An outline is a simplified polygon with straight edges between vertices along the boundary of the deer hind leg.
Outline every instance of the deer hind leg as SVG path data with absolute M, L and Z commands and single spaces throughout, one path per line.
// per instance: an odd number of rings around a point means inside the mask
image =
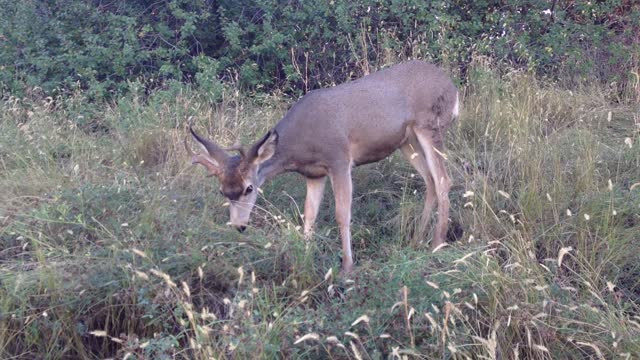
M 436 199 L 436 194 L 434 181 L 429 170 L 425 156 L 421 146 L 413 134 L 406 143 L 402 145 L 400 149 L 403 154 L 416 170 L 422 177 L 425 183 L 425 202 L 418 230 L 419 243 L 422 243 L 434 207 Z
M 342 242 L 342 268 L 344 273 L 351 272 L 353 265 L 350 230 L 351 213 L 352 191 L 351 169 L 349 165 L 345 168 L 338 171 L 332 171 L 330 177 L 335 198 L 335 209 L 336 219 L 339 229 Z
M 451 181 L 446 171 L 443 150 L 442 140 L 431 130 L 421 129 L 414 129 L 416 136 L 422 147 L 430 174 L 433 178 L 438 205 L 438 210 L 437 221 L 431 247 L 436 247 L 444 243 L 448 225 L 449 207 L 450 205 L 448 196 L 451 185 Z
M 304 207 L 304 235 L 306 239 L 310 239 L 312 237 L 315 223 L 321 202 L 322 202 L 323 194 L 326 182 L 326 176 L 321 178 L 306 178 L 307 189 Z

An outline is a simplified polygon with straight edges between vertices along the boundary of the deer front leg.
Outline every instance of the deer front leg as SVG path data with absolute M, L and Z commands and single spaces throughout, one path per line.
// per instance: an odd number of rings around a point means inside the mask
M 323 194 L 326 181 L 326 177 L 320 178 L 306 178 L 307 189 L 304 207 L 304 237 L 308 240 L 312 237 L 315 223 L 321 202 L 322 202 Z
M 351 169 L 348 167 L 345 169 L 332 174 L 331 177 L 332 186 L 335 197 L 335 209 L 336 219 L 339 229 L 342 242 L 342 268 L 344 273 L 350 273 L 353 267 L 350 231 L 352 192 Z

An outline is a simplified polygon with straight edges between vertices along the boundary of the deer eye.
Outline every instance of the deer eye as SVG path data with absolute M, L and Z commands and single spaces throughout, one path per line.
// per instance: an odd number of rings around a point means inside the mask
M 223 189 L 219 189 L 218 191 L 220 195 L 224 196 L 224 194 L 222 190 Z
M 253 186 L 251 185 L 249 185 L 245 190 L 245 195 L 246 195 L 250 194 L 253 190 Z

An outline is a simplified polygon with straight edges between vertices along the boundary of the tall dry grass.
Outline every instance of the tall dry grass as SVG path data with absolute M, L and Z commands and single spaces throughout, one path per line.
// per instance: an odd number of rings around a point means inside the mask
M 295 174 L 277 178 L 263 189 L 249 234 L 241 235 L 226 227 L 227 215 L 215 181 L 188 165 L 181 145 L 186 122 L 191 122 L 224 145 L 255 139 L 283 115 L 289 102 L 280 97 L 249 98 L 230 88 L 220 104 L 210 104 L 205 96 L 186 86 L 173 86 L 145 98 L 135 93 L 108 106 L 91 104 L 80 94 L 68 99 L 7 99 L 0 107 L 0 352 L 3 358 L 196 358 L 500 358 L 632 358 L 640 353 L 639 281 L 640 181 L 640 122 L 637 104 L 613 104 L 607 90 L 595 86 L 569 90 L 518 71 L 497 75 L 490 63 L 477 61 L 464 94 L 463 114 L 447 138 L 450 173 L 453 178 L 451 222 L 458 240 L 435 252 L 415 246 L 415 221 L 421 207 L 424 185 L 400 156 L 355 170 L 353 233 L 357 270 L 351 279 L 337 276 L 340 256 L 331 196 L 325 196 L 315 240 L 306 243 L 299 234 L 304 186 Z

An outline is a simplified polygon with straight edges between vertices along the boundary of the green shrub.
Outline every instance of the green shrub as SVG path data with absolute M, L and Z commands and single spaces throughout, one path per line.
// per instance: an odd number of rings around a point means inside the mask
M 161 87 L 166 80 L 194 81 L 216 101 L 220 98 L 220 80 L 238 83 L 245 89 L 259 92 L 280 89 L 295 93 L 343 82 L 385 65 L 410 58 L 419 58 L 443 64 L 465 81 L 471 60 L 479 54 L 497 60 L 499 65 L 527 69 L 542 75 L 582 82 L 595 80 L 610 84 L 621 94 L 634 94 L 628 83 L 640 64 L 640 5 L 630 1 L 610 0 L 595 2 L 549 2 L 545 0 L 507 2 L 492 0 L 476 2 L 461 1 L 429 2 L 412 0 L 394 1 L 355 0 L 306 1 L 249 0 L 220 2 L 175 0 L 166 2 L 117 0 L 107 3 L 92 1 L 0 1 L 0 87 L 4 95 L 23 95 L 40 87 L 46 95 L 66 94 L 79 86 L 91 100 L 107 99 L 130 90 L 126 82 L 141 79 L 148 88 Z

